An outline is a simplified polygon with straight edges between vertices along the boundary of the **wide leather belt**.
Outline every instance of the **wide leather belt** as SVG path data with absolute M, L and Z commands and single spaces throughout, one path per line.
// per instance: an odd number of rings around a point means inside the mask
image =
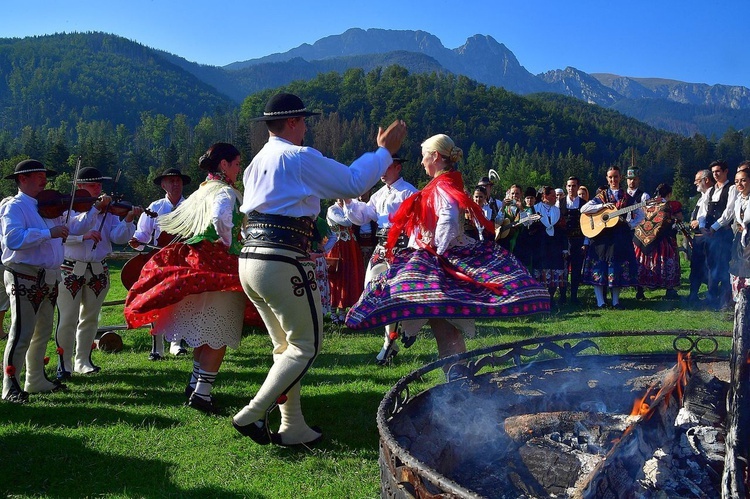
M 376 234 L 378 241 L 378 245 L 385 247 L 387 243 L 388 237 L 389 229 L 385 228 L 379 228 Z M 396 249 L 405 249 L 408 245 L 409 239 L 404 233 L 400 234 L 396 244 Z
M 243 243 L 245 247 L 276 247 L 290 249 L 294 249 L 303 253 L 307 253 L 310 247 L 310 242 L 314 233 L 314 224 L 312 219 L 308 217 L 291 217 L 280 215 L 263 214 L 258 212 L 252 212 L 248 216 L 245 232 L 246 237 Z

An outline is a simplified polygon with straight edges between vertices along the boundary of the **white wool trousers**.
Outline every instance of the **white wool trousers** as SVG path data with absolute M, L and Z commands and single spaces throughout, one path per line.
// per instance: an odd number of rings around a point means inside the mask
M 268 409 L 272 408 L 281 395 L 287 395 L 288 402 L 280 406 L 283 423 L 304 425 L 299 400 L 299 386 L 302 379 L 312 365 L 321 348 L 323 336 L 323 319 L 320 294 L 315 277 L 316 263 L 307 256 L 291 250 L 272 248 L 244 247 L 239 260 L 239 274 L 243 289 L 258 311 L 267 329 L 273 345 L 273 364 L 264 382 L 244 411 L 255 420 L 262 419 Z
M 98 264 L 102 272 L 94 273 L 90 264 L 81 275 L 77 275 L 63 264 L 62 271 L 62 280 L 58 287 L 58 321 L 55 339 L 58 349 L 58 371 L 71 372 L 87 372 L 94 368 L 91 358 L 91 354 L 99 322 L 99 314 L 110 287 L 109 271 L 106 265 Z
M 45 376 L 44 361 L 47 345 L 51 337 L 53 316 L 57 292 L 57 282 L 46 282 L 46 273 L 24 265 L 14 270 L 6 267 L 4 274 L 4 285 L 10 300 L 12 320 L 3 359 L 3 380 L 2 397 L 6 398 L 10 393 L 19 393 L 24 390 L 32 393 L 37 392 L 49 391 L 56 386 Z M 20 374 L 26 366 L 25 387 L 21 389 Z

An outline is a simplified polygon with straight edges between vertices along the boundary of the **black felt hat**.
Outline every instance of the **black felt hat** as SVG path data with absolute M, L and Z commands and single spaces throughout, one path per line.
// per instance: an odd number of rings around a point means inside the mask
M 280 93 L 273 96 L 266 104 L 263 116 L 252 119 L 251 121 L 269 121 L 297 117 L 302 117 L 318 115 L 321 113 L 308 111 L 301 99 L 296 95 L 288 93 Z
M 183 174 L 178 168 L 168 168 L 160 175 L 154 178 L 153 183 L 158 186 L 161 186 L 161 182 L 164 178 L 172 176 L 179 176 L 182 180 L 184 185 L 190 184 L 191 178 L 187 175 Z
M 105 180 L 112 180 L 112 177 L 103 176 L 101 172 L 97 168 L 93 167 L 85 167 L 80 170 L 79 175 L 77 182 L 80 183 L 91 183 L 98 182 L 100 183 Z
M 28 159 L 18 163 L 15 168 L 14 172 L 4 177 L 4 179 L 15 179 L 18 175 L 39 172 L 45 172 L 48 177 L 55 177 L 58 173 L 52 170 L 47 169 L 39 160 Z
M 490 179 L 489 177 L 482 177 L 480 181 L 476 184 L 479 186 L 493 186 L 494 184 Z

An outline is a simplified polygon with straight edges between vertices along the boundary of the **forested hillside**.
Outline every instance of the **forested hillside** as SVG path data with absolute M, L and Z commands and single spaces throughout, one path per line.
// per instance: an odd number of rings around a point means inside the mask
M 170 62 L 157 51 L 120 37 L 99 33 L 74 33 L 15 39 L 0 39 L 0 121 L 4 130 L 19 130 L 26 125 L 37 126 L 41 125 L 56 126 L 61 122 L 74 123 L 78 121 L 104 120 L 124 124 L 132 129 L 137 125 L 143 112 L 173 116 L 179 113 L 198 119 L 205 114 L 228 109 L 235 105 L 229 98 L 221 94 L 214 88 Z
M 591 188 L 604 183 L 604 171 L 614 163 L 626 168 L 633 159 L 641 169 L 645 187 L 651 191 L 660 181 L 674 183 L 677 196 L 683 200 L 693 194 L 692 178 L 697 168 L 704 168 L 716 157 L 727 159 L 733 168 L 743 159 L 750 156 L 750 138 L 731 129 L 715 142 L 699 135 L 689 138 L 662 132 L 620 113 L 555 94 L 541 94 L 523 97 L 455 75 L 409 74 L 404 68 L 393 66 L 368 72 L 355 68 L 343 74 L 327 73 L 308 81 L 297 81 L 283 88 L 299 94 L 311 109 L 322 111 L 323 116 L 311 119 L 306 143 L 343 162 L 349 162 L 363 152 L 374 149 L 376 129 L 399 117 L 406 120 L 410 132 L 401 153 L 408 161 L 405 171 L 408 179 L 419 186 L 427 180 L 419 163 L 420 142 L 434 133 L 448 133 L 465 152 L 464 173 L 468 184 L 474 183 L 491 168 L 499 171 L 504 188 L 515 182 L 524 186 L 563 185 L 566 176 L 577 175 Z M 280 88 L 250 95 L 239 108 L 218 109 L 197 119 L 186 113 L 156 113 L 133 108 L 138 117 L 137 124 L 78 118 L 55 121 L 39 126 L 27 126 L 18 134 L 3 127 L 0 136 L 0 174 L 7 174 L 22 157 L 36 157 L 57 170 L 70 172 L 79 153 L 85 166 L 96 166 L 113 175 L 119 167 L 125 173 L 118 189 L 142 203 L 161 195 L 148 179 L 167 166 L 182 166 L 197 180 L 201 175 L 196 166 L 198 158 L 212 142 L 223 140 L 235 143 L 243 153 L 243 162 L 248 162 L 268 138 L 264 125 L 249 120 L 261 114 L 267 98 Z M 10 181 L 0 187 L 3 196 L 15 191 Z M 57 183 L 62 186 L 68 178 L 65 174 Z

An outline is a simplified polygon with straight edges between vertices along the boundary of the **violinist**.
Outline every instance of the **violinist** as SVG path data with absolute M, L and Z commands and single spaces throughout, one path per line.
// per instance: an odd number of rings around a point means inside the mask
M 91 354 L 98 324 L 100 310 L 110 287 L 109 269 L 105 258 L 112 252 L 112 243 L 126 245 L 135 232 L 135 219 L 143 210 L 139 207 L 127 207 L 122 218 L 115 213 L 112 202 L 101 206 L 103 212 L 97 212 L 92 239 L 82 241 L 67 239 L 64 246 L 64 259 L 61 267 L 62 281 L 58 294 L 58 324 L 55 336 L 58 356 L 57 379 L 69 379 L 73 373 L 93 374 L 101 369 L 92 362 Z M 103 175 L 97 168 L 87 167 L 80 170 L 77 187 L 86 191 L 92 200 L 100 198 L 103 181 L 112 179 Z
M 89 230 L 93 227 L 97 210 L 93 206 L 90 211 L 68 217 L 44 218 L 40 215 L 36 198 L 45 188 L 48 178 L 57 174 L 36 160 L 28 159 L 17 164 L 13 173 L 3 178 L 15 180 L 19 193 L 0 209 L 0 234 L 3 248 L 2 263 L 5 267 L 4 284 L 9 297 L 12 310 L 12 320 L 3 360 L 3 379 L 2 398 L 7 401 L 18 403 L 28 402 L 29 393 L 50 392 L 67 389 L 60 381 L 47 379 L 44 368 L 46 347 L 52 332 L 53 313 L 58 291 L 58 283 L 63 256 L 63 240 L 90 239 L 94 236 Z M 25 364 L 26 369 L 25 384 L 21 387 L 20 376 Z
M 185 201 L 183 195 L 183 187 L 190 183 L 191 179 L 188 175 L 182 174 L 178 168 L 168 168 L 160 175 L 154 178 L 153 183 L 165 191 L 165 197 L 152 202 L 147 208 L 159 215 L 165 215 L 172 212 Z M 144 244 L 149 244 L 157 246 L 162 246 L 158 243 L 161 232 L 153 217 L 141 217 L 138 222 L 137 228 L 134 235 L 129 244 L 135 249 Z M 164 356 L 164 334 L 156 334 L 151 330 L 152 346 L 148 360 L 162 360 Z M 170 354 L 175 355 L 185 355 L 188 351 L 181 346 L 181 341 L 175 341 L 170 343 Z

